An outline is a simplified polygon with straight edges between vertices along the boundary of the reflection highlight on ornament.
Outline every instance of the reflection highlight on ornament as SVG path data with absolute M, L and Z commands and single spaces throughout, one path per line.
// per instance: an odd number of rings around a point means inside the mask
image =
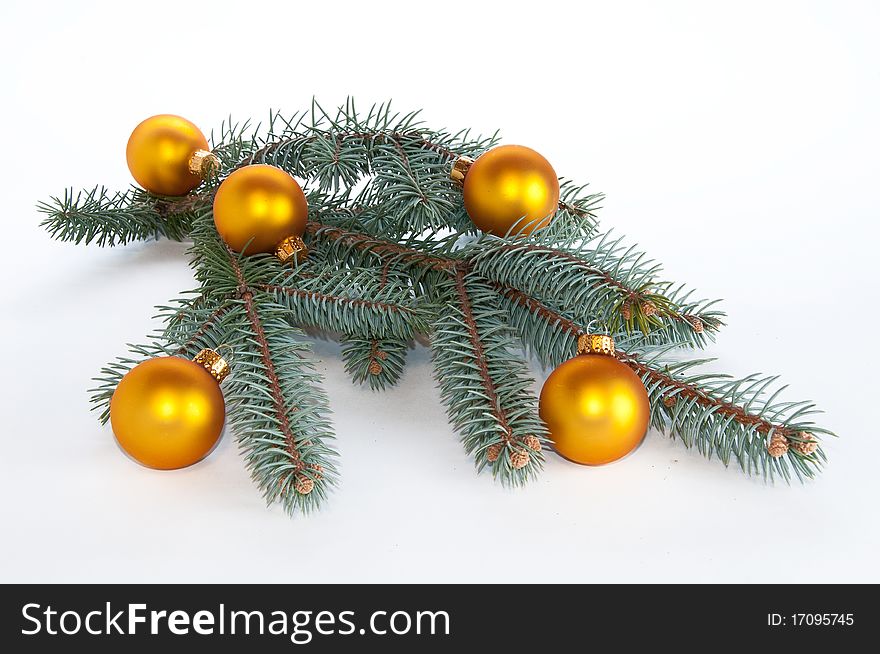
M 525 194 L 528 200 L 532 202 L 542 204 L 546 202 L 547 198 L 547 189 L 542 180 L 532 176 L 526 185 Z
M 590 392 L 589 390 L 585 393 L 586 397 L 582 400 L 581 405 L 583 414 L 588 417 L 592 417 L 601 416 L 604 411 L 605 404 L 603 399 L 598 396 L 595 392 Z
M 625 393 L 623 389 L 615 389 L 611 399 L 611 413 L 615 421 L 623 423 L 631 421 L 635 413 L 635 404 L 631 397 Z
M 170 422 L 176 417 L 177 409 L 177 405 L 176 398 L 170 392 L 156 392 L 153 403 L 156 416 L 166 421 Z

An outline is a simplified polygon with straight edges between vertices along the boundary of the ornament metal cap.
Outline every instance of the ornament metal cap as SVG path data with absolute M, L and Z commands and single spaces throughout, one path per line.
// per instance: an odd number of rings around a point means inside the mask
M 466 175 L 469 169 L 474 162 L 473 158 L 463 155 L 457 158 L 453 164 L 450 174 L 451 179 L 459 183 L 463 183 Z
M 276 247 L 275 255 L 282 263 L 286 263 L 293 258 L 295 262 L 299 262 L 308 257 L 308 249 L 301 237 L 297 236 L 291 236 L 286 238 Z
M 585 333 L 578 336 L 577 350 L 578 354 L 602 354 L 612 356 L 615 354 L 615 345 L 613 337 L 607 334 L 587 334 Z
M 214 350 L 206 348 L 198 352 L 193 359 L 194 362 L 204 367 L 215 379 L 218 383 L 223 381 L 229 374 L 230 368 L 226 360 L 222 358 L 220 354 Z
M 220 159 L 213 153 L 206 150 L 199 149 L 194 152 L 189 161 L 189 169 L 191 173 L 205 179 L 216 175 L 220 167 Z

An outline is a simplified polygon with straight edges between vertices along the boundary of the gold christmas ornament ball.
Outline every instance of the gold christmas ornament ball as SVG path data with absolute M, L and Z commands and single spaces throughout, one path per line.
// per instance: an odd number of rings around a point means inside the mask
M 560 189 L 557 175 L 548 161 L 536 151 L 520 145 L 503 145 L 491 149 L 476 159 L 466 172 L 463 190 L 465 208 L 472 221 L 482 231 L 504 237 L 516 224 L 515 232 L 528 234 L 549 224 L 558 207 Z
M 179 116 L 167 114 L 149 117 L 134 129 L 127 144 L 126 155 L 128 166 L 137 183 L 154 194 L 172 196 L 183 196 L 200 184 L 202 177 L 190 170 L 190 163 L 196 151 L 206 151 L 210 148 L 205 137 L 195 124 Z
M 299 237 L 304 233 L 308 215 L 308 206 L 303 192 L 298 183 L 286 172 L 270 165 L 255 164 L 243 167 L 230 174 L 221 184 L 216 193 L 213 206 L 214 221 L 221 238 L 235 251 L 249 254 L 264 253 L 274 253 L 281 243 L 292 236 Z
M 150 359 L 135 366 L 120 381 L 111 399 L 110 408 L 110 419 L 113 431 L 121 447 L 131 456 L 145 466 L 160 469 L 176 469 L 194 464 L 208 454 L 220 437 L 225 417 L 225 403 L 217 381 L 201 364 L 182 358 L 170 356 Z
M 646 433 L 650 418 L 650 405 L 646 390 L 640 378 L 627 366 L 612 356 L 597 354 L 581 354 L 563 363 L 552 372 L 542 388 L 539 404 L 540 415 L 546 424 L 557 452 L 569 460 L 585 465 L 601 465 L 620 459 L 638 446 Z

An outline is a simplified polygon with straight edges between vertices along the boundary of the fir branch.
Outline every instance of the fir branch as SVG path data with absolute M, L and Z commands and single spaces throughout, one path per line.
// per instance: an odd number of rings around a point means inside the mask
M 383 390 L 396 384 L 402 375 L 408 348 L 408 339 L 394 338 L 371 338 L 358 334 L 349 334 L 342 337 L 342 357 L 347 371 L 355 383 L 363 384 L 368 382 L 372 390 Z M 378 280 L 378 293 L 384 292 L 390 285 L 395 285 L 399 288 L 406 288 L 406 279 L 392 274 L 390 263 L 386 262 L 379 271 Z
M 356 335 L 344 335 L 341 339 L 343 360 L 347 371 L 356 383 L 368 383 L 372 390 L 383 390 L 394 385 L 399 381 L 403 371 L 408 347 L 405 340 L 390 338 L 367 338 Z
M 262 365 L 271 396 L 278 425 L 284 437 L 286 451 L 295 466 L 299 464 L 301 458 L 296 446 L 296 439 L 291 429 L 283 396 L 279 380 L 271 354 L 268 341 L 259 315 L 255 305 L 252 292 L 248 291 L 242 292 L 242 298 L 253 335 L 259 348 Z
M 241 164 L 264 163 L 280 167 L 295 175 L 315 180 L 322 191 L 336 191 L 354 186 L 364 179 L 369 180 L 369 189 L 386 208 L 385 216 L 394 216 L 394 226 L 389 230 L 399 234 L 409 231 L 418 233 L 428 229 L 451 229 L 455 231 L 478 233 L 464 210 L 459 188 L 449 177 L 450 163 L 462 156 L 477 157 L 496 143 L 497 135 L 487 138 L 471 138 L 468 131 L 454 133 L 426 129 L 418 118 L 418 112 L 401 115 L 392 112 L 389 104 L 373 106 L 364 119 L 360 117 L 351 100 L 332 114 L 313 101 L 311 111 L 286 119 L 277 114 L 270 116 L 270 129 L 263 145 L 244 160 Z M 587 236 L 596 226 L 595 213 L 600 194 L 583 195 L 584 187 L 562 182 L 554 232 L 557 239 L 564 235 Z
M 784 387 L 768 392 L 778 377 L 753 375 L 742 379 L 705 373 L 694 375 L 686 374 L 689 369 L 712 360 L 680 361 L 663 358 L 665 351 L 642 358 L 639 354 L 621 352 L 619 358 L 640 374 L 647 387 L 654 409 L 651 422 L 658 430 L 677 435 L 687 447 L 695 447 L 707 457 L 718 456 L 726 466 L 735 457 L 743 471 L 773 479 L 777 474 L 790 482 L 793 473 L 800 479 L 812 478 L 827 460 L 820 444 L 812 454 L 801 453 L 797 446 L 821 435 L 831 434 L 804 418 L 815 411 L 811 402 L 780 402 L 776 399 Z M 785 453 L 778 457 L 771 456 L 768 446 L 773 435 L 781 435 L 786 441 Z
M 536 411 L 537 402 L 531 391 L 533 380 L 529 378 L 524 363 L 511 353 L 513 342 L 491 289 L 476 277 L 461 269 L 441 283 L 441 288 L 451 299 L 441 308 L 435 326 L 432 347 L 436 378 L 451 421 L 460 433 L 466 451 L 475 456 L 477 468 L 491 467 L 493 474 L 507 484 L 520 485 L 537 474 L 544 462 L 539 445 L 546 440 L 546 430 Z
M 326 396 L 317 385 L 320 381 L 309 362 L 299 354 L 307 347 L 293 338 L 298 332 L 291 330 L 283 306 L 258 302 L 234 253 L 228 251 L 229 261 L 238 282 L 240 302 L 244 319 L 240 332 L 245 336 L 237 342 L 232 384 L 230 413 L 251 474 L 269 503 L 279 501 L 288 513 L 313 510 L 319 506 L 336 480 L 335 453 L 325 442 L 333 436 L 325 415 L 328 411 Z
M 416 266 L 433 270 L 453 270 L 459 263 L 457 259 L 423 252 L 415 248 L 385 239 L 370 236 L 364 233 L 321 224 L 310 220 L 307 226 L 307 232 L 316 240 L 325 242 L 334 248 L 337 259 L 342 260 L 347 258 L 348 253 L 354 250 L 373 255 L 380 263 L 401 266 Z
M 448 157 L 489 147 L 493 141 L 484 139 L 466 141 L 467 133 L 452 135 L 443 132 L 422 130 L 415 113 L 402 116 L 391 113 L 389 106 L 373 108 L 364 120 L 359 117 L 351 102 L 332 115 L 313 102 L 312 111 L 290 119 L 285 119 L 276 114 L 271 117 L 269 134 L 263 145 L 243 161 L 243 165 L 254 163 L 265 163 L 279 167 L 295 175 L 314 180 L 322 191 L 335 192 L 345 187 L 350 188 L 363 179 L 368 179 L 370 186 L 396 218 L 398 234 L 408 230 L 419 232 L 427 228 L 473 228 L 461 210 L 461 197 L 449 176 Z
M 323 188 L 338 188 L 340 179 L 347 176 L 334 167 L 346 162 L 349 184 L 368 172 L 376 147 L 390 144 L 394 146 L 414 145 L 420 149 L 434 153 L 442 163 L 447 163 L 463 155 L 475 155 L 491 147 L 496 141 L 497 135 L 487 138 L 471 138 L 468 129 L 454 134 L 425 128 L 419 118 L 419 111 L 402 114 L 392 112 L 390 103 L 375 105 L 362 118 L 351 100 L 331 114 L 314 101 L 310 110 L 287 119 L 278 113 L 270 114 L 269 131 L 262 146 L 244 161 L 244 165 L 252 163 L 269 163 L 302 175 L 321 169 L 317 162 L 329 163 L 330 175 L 317 175 Z
M 611 240 L 606 236 L 586 242 L 552 246 L 539 234 L 529 238 L 520 238 L 513 242 L 488 236 L 478 240 L 468 248 L 467 257 L 474 270 L 497 283 L 515 288 L 551 307 L 563 307 L 585 322 L 589 319 L 600 319 L 614 331 L 623 327 L 628 333 L 637 329 L 645 333 L 660 329 L 673 330 L 677 341 L 700 346 L 722 325 L 723 313 L 712 308 L 716 301 L 691 301 L 689 291 L 655 279 L 661 268 L 633 248 L 624 248 L 620 239 Z
M 258 146 L 256 141 L 259 133 L 259 125 L 252 130 L 250 121 L 234 122 L 230 116 L 227 120 L 223 121 L 217 135 L 212 132 L 209 140 L 211 144 L 211 152 L 219 158 L 220 164 L 219 177 L 223 177 L 242 165 L 241 162 L 251 155 Z
M 549 226 L 527 237 L 501 239 L 478 235 L 464 209 L 461 189 L 449 177 L 450 165 L 460 156 L 477 157 L 497 140 L 426 128 L 417 112 L 399 114 L 383 103 L 359 113 L 351 99 L 334 112 L 317 105 L 290 118 L 272 112 L 266 132 L 225 120 L 211 146 L 221 161 L 220 173 L 184 198 L 163 198 L 135 189 L 115 194 L 98 188 L 42 203 L 43 225 L 58 240 L 114 245 L 151 237 L 192 238 L 192 264 L 199 287 L 195 297 L 161 307 L 164 329 L 103 370 L 93 400 L 106 421 L 109 398 L 122 375 L 142 357 L 170 354 L 191 356 L 197 349 L 229 345 L 232 372 L 225 384 L 232 423 L 253 477 L 269 501 L 280 501 L 286 510 L 311 510 L 325 497 L 336 477 L 326 401 L 296 325 L 313 325 L 342 332 L 344 365 L 356 381 L 383 389 L 400 379 L 410 338 L 432 329 L 432 354 L 437 380 L 451 419 L 479 470 L 487 466 L 505 483 L 517 485 L 537 474 L 542 462 L 540 447 L 546 437 L 524 362 L 513 351 L 515 331 L 545 364 L 555 365 L 574 354 L 576 335 L 594 318 L 619 333 L 620 358 L 643 378 L 651 398 L 653 425 L 727 464 L 735 458 L 747 472 L 787 478 L 812 476 L 825 457 L 810 439 L 826 432 L 805 419 L 814 409 L 809 402 L 781 402 L 767 392 L 775 378 L 752 376 L 742 380 L 690 372 L 699 361 L 675 361 L 668 356 L 673 345 L 703 346 L 724 323 L 713 302 L 692 300 L 690 291 L 662 280 L 660 266 L 619 239 L 596 235 L 596 211 L 602 195 L 563 180 L 558 209 Z M 270 255 L 237 256 L 222 243 L 211 220 L 213 198 L 220 179 L 249 163 L 269 163 L 304 179 L 311 218 L 305 236 L 310 251 L 308 260 L 292 270 Z M 776 444 L 773 457 L 767 451 L 768 439 Z
M 486 355 L 477 326 L 470 298 L 466 290 L 463 271 L 458 271 L 455 276 L 455 288 L 459 303 L 460 310 L 466 326 L 469 340 L 474 354 L 474 358 L 485 393 L 500 429 L 502 439 L 507 444 L 513 440 L 512 430 L 508 422 L 506 413 L 500 404 L 494 381 L 490 375 Z
M 291 321 L 298 324 L 307 324 L 330 330 L 371 335 L 377 337 L 392 337 L 409 340 L 417 333 L 427 331 L 430 313 L 415 303 L 408 288 L 381 286 L 381 281 L 374 277 L 373 271 L 360 269 L 339 271 L 332 274 L 297 280 L 288 276 L 283 280 L 294 285 L 262 284 L 255 287 L 272 295 L 276 301 L 289 309 Z
M 183 240 L 188 234 L 192 218 L 189 207 L 183 204 L 184 200 L 160 198 L 134 188 L 121 192 L 113 193 L 103 187 L 97 187 L 76 192 L 72 189 L 66 189 L 64 195 L 38 204 L 36 209 L 47 216 L 39 223 L 57 240 L 102 246 L 122 245 L 134 241 L 164 237 L 173 240 Z
M 772 479 L 776 474 L 789 481 L 793 473 L 800 478 L 812 478 L 826 459 L 821 446 L 811 455 L 802 454 L 796 445 L 804 442 L 807 434 L 817 437 L 831 433 L 804 419 L 815 409 L 810 402 L 778 402 L 777 397 L 782 388 L 767 397 L 767 390 L 778 378 L 754 375 L 741 379 L 715 374 L 686 374 L 690 369 L 712 361 L 708 359 L 681 361 L 669 359 L 670 347 L 658 348 L 643 340 L 622 334 L 618 338 L 617 358 L 639 374 L 647 388 L 651 404 L 653 427 L 678 438 L 688 447 L 695 447 L 707 457 L 717 456 L 727 466 L 734 457 L 745 472 Z M 587 328 L 514 289 L 499 289 L 506 300 L 511 321 L 526 342 L 544 364 L 555 366 L 576 354 L 577 337 Z M 771 458 L 767 448 L 770 436 L 782 435 L 789 444 L 783 457 Z
M 557 211 L 549 225 L 540 231 L 543 238 L 550 242 L 566 242 L 576 239 L 585 239 L 590 237 L 594 232 L 598 224 L 596 213 L 600 208 L 599 203 L 605 198 L 602 193 L 586 193 L 587 185 L 577 185 L 568 180 L 560 179 L 560 198 Z
M 181 356 L 188 355 L 195 344 L 199 343 L 209 330 L 213 328 L 216 322 L 222 318 L 231 308 L 231 303 L 225 303 L 214 311 L 202 325 L 198 328 L 194 334 L 179 346 L 174 355 Z
M 229 249 L 229 259 L 239 285 L 239 293 L 244 306 L 253 336 L 258 346 L 263 368 L 267 380 L 277 422 L 285 440 L 285 450 L 296 465 L 301 458 L 296 447 L 296 440 L 291 430 L 281 386 L 270 351 L 268 341 L 254 301 L 254 296 L 243 275 L 235 254 Z

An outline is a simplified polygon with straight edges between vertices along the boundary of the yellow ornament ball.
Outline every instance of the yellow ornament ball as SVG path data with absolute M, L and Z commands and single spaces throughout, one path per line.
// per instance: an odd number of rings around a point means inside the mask
M 557 452 L 566 458 L 579 464 L 600 465 L 620 459 L 638 446 L 646 433 L 650 418 L 650 405 L 646 390 L 640 378 L 627 366 L 612 356 L 600 354 L 581 354 L 563 363 L 552 372 L 542 388 L 539 404 L 540 415 L 546 424 Z
M 121 447 L 132 457 L 145 466 L 160 469 L 175 469 L 192 465 L 206 456 L 219 439 L 225 421 L 225 402 L 218 383 L 202 365 L 190 360 L 170 356 L 146 360 L 129 371 L 118 384 L 110 403 L 110 419 L 113 431 Z
M 503 145 L 485 152 L 471 164 L 464 178 L 463 194 L 465 207 L 471 220 L 482 231 L 500 236 L 506 235 L 514 226 L 517 233 L 528 234 L 549 224 L 558 206 L 560 189 L 557 176 L 551 165 L 541 154 L 527 147 L 516 145 Z
M 191 171 L 190 164 L 194 154 L 199 151 L 207 151 L 210 147 L 205 137 L 196 125 L 178 115 L 164 114 L 147 118 L 134 129 L 127 144 L 126 155 L 128 166 L 135 180 L 145 189 L 157 195 L 183 196 L 200 184 L 202 177 Z
M 303 192 L 298 183 L 286 172 L 270 165 L 255 164 L 240 168 L 229 175 L 221 184 L 216 193 L 213 206 L 213 213 L 215 225 L 222 239 L 235 251 L 249 254 L 274 252 L 286 238 L 301 236 L 305 231 L 308 215 L 308 205 Z

